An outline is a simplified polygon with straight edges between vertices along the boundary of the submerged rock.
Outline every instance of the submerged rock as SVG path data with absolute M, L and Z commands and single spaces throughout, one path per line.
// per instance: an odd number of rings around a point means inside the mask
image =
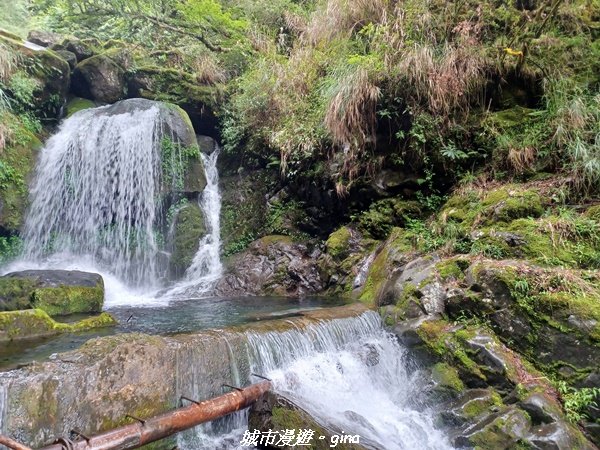
M 64 333 L 68 333 L 79 332 L 96 328 L 112 326 L 117 324 L 116 320 L 108 313 L 103 313 L 98 316 L 91 317 L 72 323 L 64 323 L 58 322 L 53 319 L 42 309 L 29 309 L 18 311 L 0 312 L 0 343 L 41 338 Z
M 41 309 L 52 316 L 79 313 L 101 312 L 104 299 L 104 283 L 102 278 L 99 274 L 76 271 L 50 270 L 28 270 L 8 274 L 0 278 L 0 284 L 3 288 L 4 305 L 8 306 L 13 304 L 15 309 L 26 309 L 32 307 Z

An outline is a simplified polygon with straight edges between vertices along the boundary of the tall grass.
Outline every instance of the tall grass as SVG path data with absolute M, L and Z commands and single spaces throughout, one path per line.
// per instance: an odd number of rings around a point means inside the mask
M 11 75 L 16 69 L 18 60 L 16 53 L 13 51 L 6 45 L 0 42 L 0 118 L 10 109 L 10 102 L 8 96 L 5 91 L 5 86 Z M 7 124 L 5 120 L 0 120 L 0 153 L 3 151 L 11 137 L 12 133 L 11 129 Z
M 550 80 L 546 85 L 546 105 L 549 123 L 552 128 L 552 143 L 562 152 L 572 174 L 574 188 L 582 195 L 588 195 L 600 192 L 600 93 L 591 91 L 579 86 L 567 78 Z

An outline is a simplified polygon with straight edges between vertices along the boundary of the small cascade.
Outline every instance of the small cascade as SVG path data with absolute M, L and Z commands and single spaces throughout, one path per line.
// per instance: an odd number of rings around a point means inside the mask
M 373 448 L 446 450 L 452 448 L 443 433 L 435 428 L 432 415 L 427 410 L 420 395 L 424 381 L 417 371 L 409 371 L 410 361 L 405 350 L 394 337 L 383 328 L 380 317 L 375 312 L 368 312 L 358 317 L 327 321 L 281 332 L 273 331 L 264 333 L 248 332 L 244 334 L 245 352 L 237 352 L 236 372 L 242 385 L 258 381 L 249 373 L 258 373 L 273 379 L 275 390 L 311 414 L 313 418 L 325 427 L 349 434 L 360 434 L 362 442 Z M 247 427 L 247 411 L 241 411 L 214 425 L 202 426 L 180 438 L 179 447 L 183 449 L 214 448 L 230 449 L 238 447 L 242 433 Z
M 221 197 L 219 189 L 219 180 L 217 162 L 220 151 L 218 146 L 211 154 L 202 154 L 207 184 L 198 201 L 204 217 L 207 231 L 206 235 L 200 240 L 198 249 L 190 266 L 186 271 L 184 279 L 163 295 L 170 297 L 199 298 L 203 297 L 210 293 L 215 284 L 221 276 L 223 268 L 220 258 L 220 249 L 221 245 L 220 230 Z

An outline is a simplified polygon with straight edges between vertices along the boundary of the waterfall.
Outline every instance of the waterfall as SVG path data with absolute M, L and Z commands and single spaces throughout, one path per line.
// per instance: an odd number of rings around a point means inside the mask
M 237 368 L 245 368 L 246 372 L 242 378 L 245 383 L 257 382 L 249 373 L 259 373 L 272 379 L 275 391 L 283 395 L 308 412 L 323 426 L 349 434 L 360 434 L 362 443 L 372 448 L 445 450 L 452 448 L 443 433 L 434 427 L 433 416 L 424 405 L 424 399 L 420 396 L 425 380 L 417 371 L 410 371 L 410 358 L 394 336 L 383 329 L 380 317 L 374 312 L 367 312 L 359 317 L 327 321 L 281 332 L 274 331 L 263 333 L 245 332 L 246 349 L 237 363 Z M 228 417 L 227 428 L 222 423 L 217 428 L 220 433 L 214 433 L 209 426 L 205 425 L 183 435 L 178 441 L 181 449 L 216 448 L 237 448 L 242 433 L 247 427 L 247 412 L 243 411 Z
M 223 268 L 220 258 L 220 249 L 221 245 L 220 230 L 221 195 L 220 196 L 217 162 L 220 151 L 218 146 L 211 154 L 201 154 L 203 162 L 207 184 L 198 201 L 204 217 L 207 231 L 206 235 L 200 240 L 198 249 L 190 266 L 186 271 L 184 279 L 165 294 L 166 297 L 183 297 L 187 298 L 204 296 L 210 293 L 215 284 L 221 276 Z
M 160 121 L 160 109 L 154 106 L 144 109 L 129 111 L 114 111 L 107 107 L 84 110 L 65 120 L 57 133 L 50 138 L 41 152 L 33 185 L 30 192 L 31 204 L 24 227 L 25 258 L 34 261 L 55 257 L 60 260 L 87 259 L 134 285 L 154 283 L 159 277 L 157 262 L 158 247 L 155 230 L 159 209 L 161 163 L 160 146 L 163 133 Z
M 30 193 L 31 204 L 26 218 L 23 235 L 25 243 L 22 259 L 10 265 L 9 270 L 56 268 L 85 270 L 102 273 L 105 281 L 107 306 L 132 303 L 157 304 L 172 298 L 157 290 L 167 276 L 169 255 L 164 248 L 162 234 L 169 236 L 164 217 L 167 207 L 182 198 L 187 160 L 181 148 L 196 144 L 193 132 L 178 111 L 170 105 L 141 99 L 130 99 L 106 106 L 81 111 L 66 119 L 41 151 Z M 218 148 L 209 155 L 201 154 L 208 184 L 198 200 L 204 215 L 207 233 L 199 243 L 199 249 L 182 282 L 177 285 L 171 294 L 202 296 L 208 293 L 223 271 L 220 260 L 220 197 L 216 164 L 219 153 Z

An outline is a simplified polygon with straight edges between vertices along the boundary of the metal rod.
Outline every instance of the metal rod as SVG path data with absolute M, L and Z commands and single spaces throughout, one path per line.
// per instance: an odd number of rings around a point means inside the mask
M 243 389 L 238 387 L 227 384 L 222 384 L 222 387 L 226 387 L 242 392 L 243 390 Z
M 32 450 L 31 448 L 24 445 L 6 436 L 2 435 L 0 435 L 0 444 L 5 446 L 13 450 Z
M 242 389 L 229 392 L 221 396 L 167 412 L 145 420 L 145 424 L 135 423 L 101 433 L 90 437 L 88 441 L 82 440 L 73 442 L 73 450 L 126 450 L 140 447 L 147 444 L 170 436 L 203 423 L 211 421 L 248 407 L 271 388 L 271 383 L 265 380 Z M 52 444 L 40 450 L 66 450 L 63 444 Z M 32 450 L 22 446 L 9 448 L 16 450 Z
M 267 381 L 272 381 L 271 379 L 261 375 L 255 373 L 251 373 L 251 375 Z

